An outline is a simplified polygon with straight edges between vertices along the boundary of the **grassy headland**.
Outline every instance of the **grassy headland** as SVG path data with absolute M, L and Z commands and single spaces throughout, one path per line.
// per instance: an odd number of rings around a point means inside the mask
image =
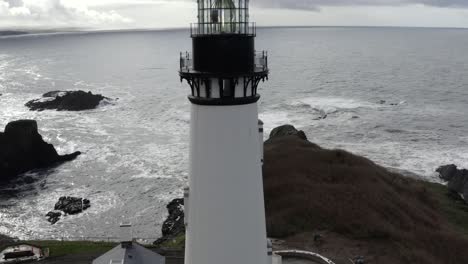
M 268 234 L 272 237 L 284 239 L 292 246 L 321 252 L 338 263 L 349 263 L 348 259 L 358 255 L 366 256 L 371 263 L 425 263 L 464 264 L 468 258 L 468 238 L 466 234 L 468 226 L 468 213 L 463 210 L 463 205 L 456 203 L 446 195 L 447 190 L 444 186 L 415 180 L 393 173 L 365 158 L 357 156 L 342 150 L 330 150 L 324 149 L 295 135 L 291 135 L 268 140 L 265 144 L 264 183 Z M 317 234 L 322 235 L 320 242 L 310 239 Z

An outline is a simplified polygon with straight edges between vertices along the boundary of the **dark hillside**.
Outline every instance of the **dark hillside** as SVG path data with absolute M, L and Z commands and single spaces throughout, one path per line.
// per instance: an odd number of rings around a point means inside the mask
M 366 253 L 379 263 L 418 263 L 430 264 L 468 263 L 468 239 L 454 230 L 439 209 L 439 203 L 424 183 L 393 173 L 365 158 L 357 156 L 342 150 L 331 150 L 323 149 L 296 135 L 288 135 L 269 139 L 265 144 L 264 182 L 268 232 L 270 237 L 285 238 L 297 237 L 307 232 L 330 233 L 330 237 L 336 237 L 335 242 L 339 240 L 353 241 L 366 247 Z M 343 246 L 339 243 L 333 246 L 338 249 Z

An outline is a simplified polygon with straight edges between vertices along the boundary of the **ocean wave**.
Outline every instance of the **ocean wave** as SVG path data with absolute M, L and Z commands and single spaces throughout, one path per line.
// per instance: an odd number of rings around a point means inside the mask
M 361 108 L 368 108 L 375 109 L 381 107 L 380 105 L 374 103 L 347 98 L 337 97 L 308 97 L 303 99 L 299 99 L 291 104 L 294 105 L 308 105 L 313 108 L 328 114 L 328 113 L 332 113 L 336 112 L 340 110 L 351 110 Z

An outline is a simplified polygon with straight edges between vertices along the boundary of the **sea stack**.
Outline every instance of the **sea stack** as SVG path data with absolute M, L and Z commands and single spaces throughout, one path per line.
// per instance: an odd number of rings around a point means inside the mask
M 255 52 L 254 40 L 256 33 L 255 24 L 249 23 L 248 0 L 231 1 L 211 0 L 198 0 L 198 22 L 191 25 L 192 53 L 181 53 L 180 64 L 180 77 L 190 85 L 191 91 L 189 98 L 191 105 L 189 191 L 185 202 L 187 222 L 187 232 L 185 252 L 185 264 L 217 264 L 268 263 L 262 175 L 257 102 L 260 98 L 257 89 L 259 82 L 268 78 L 267 52 Z

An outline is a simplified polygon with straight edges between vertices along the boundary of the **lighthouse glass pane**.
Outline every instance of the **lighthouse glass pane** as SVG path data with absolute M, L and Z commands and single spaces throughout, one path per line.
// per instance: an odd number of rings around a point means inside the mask
M 248 0 L 198 0 L 198 24 L 196 28 L 196 34 L 209 34 L 238 33 L 242 34 L 246 33 L 250 33 L 248 22 Z

